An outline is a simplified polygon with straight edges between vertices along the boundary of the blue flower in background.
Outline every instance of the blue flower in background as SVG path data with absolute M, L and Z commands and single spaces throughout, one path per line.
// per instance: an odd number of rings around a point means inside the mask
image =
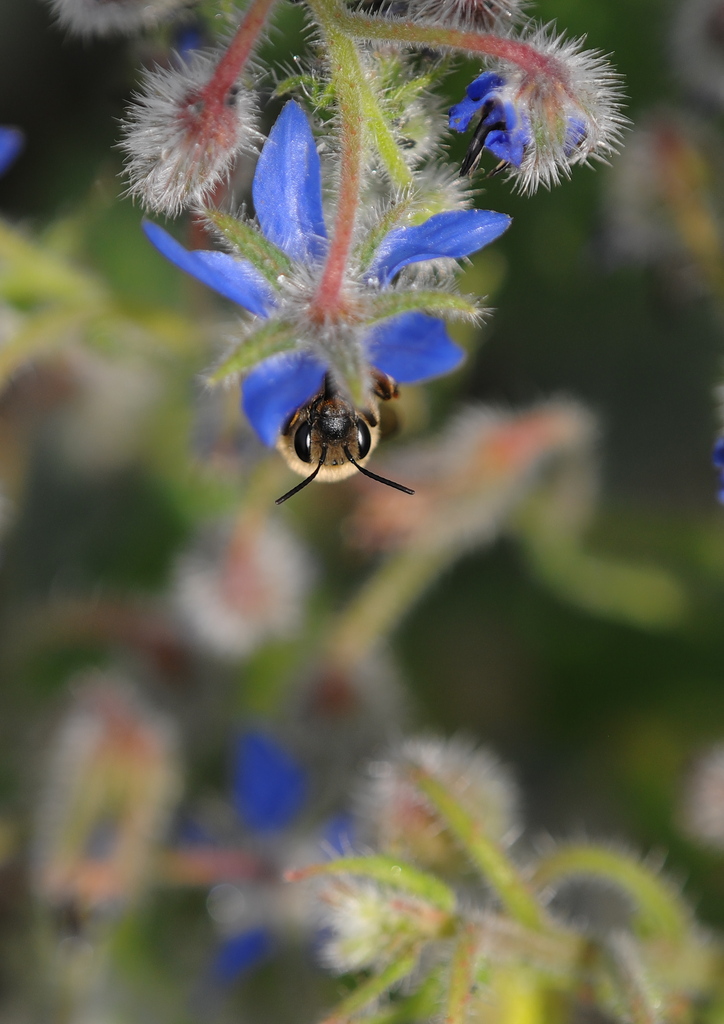
M 265 835 L 283 830 L 295 820 L 307 799 L 308 791 L 307 774 L 285 750 L 269 736 L 258 731 L 250 731 L 241 735 L 236 743 L 232 772 L 232 788 L 234 805 L 240 818 L 251 831 Z
M 334 369 L 329 344 L 322 341 L 320 325 L 304 321 L 304 294 L 311 296 L 309 283 L 321 270 L 329 242 L 322 204 L 321 165 L 307 117 L 295 101 L 285 105 L 260 154 L 253 182 L 253 200 L 263 235 L 295 263 L 301 283 L 296 294 L 276 288 L 250 261 L 226 253 L 202 250 L 188 251 L 159 226 L 145 221 L 144 230 L 155 247 L 175 265 L 259 318 L 284 317 L 287 311 L 300 327 L 294 348 L 263 359 L 247 375 L 242 383 L 243 409 L 262 441 L 272 447 L 291 415 L 319 391 L 326 373 Z M 354 284 L 378 291 L 391 287 L 398 272 L 410 264 L 443 257 L 464 258 L 496 239 L 511 224 L 508 216 L 490 211 L 468 210 L 438 213 L 417 226 L 393 228 L 380 242 L 369 266 L 360 269 Z M 399 383 L 419 383 L 454 370 L 465 354 L 450 338 L 442 320 L 422 312 L 406 312 L 361 329 L 358 323 L 343 344 L 354 344 L 359 335 L 360 363 L 379 369 Z
M 724 436 L 718 438 L 714 446 L 712 454 L 712 464 L 717 471 L 718 481 L 718 486 L 717 497 L 720 503 L 724 504 Z
M 0 175 L 4 174 L 16 159 L 23 147 L 24 143 L 24 137 L 22 132 L 18 129 L 14 127 L 0 126 Z
M 232 766 L 232 801 L 239 817 L 250 833 L 261 842 L 280 835 L 296 821 L 308 798 L 309 788 L 308 774 L 287 751 L 268 734 L 257 730 L 249 730 L 239 736 L 234 747 Z M 210 968 L 211 977 L 216 984 L 224 986 L 231 984 L 274 954 L 275 944 L 272 929 L 262 920 L 239 931 L 232 931 L 217 947 Z

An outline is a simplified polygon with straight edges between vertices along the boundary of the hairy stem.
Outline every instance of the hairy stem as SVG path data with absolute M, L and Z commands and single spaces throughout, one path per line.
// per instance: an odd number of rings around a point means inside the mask
M 541 75 L 565 83 L 567 76 L 561 63 L 554 57 L 548 56 L 525 42 L 488 33 L 468 32 L 440 26 L 424 26 L 411 21 L 389 20 L 348 11 L 339 5 L 335 13 L 335 21 L 339 28 L 354 37 L 369 40 L 393 40 L 438 48 L 448 47 L 510 61 L 532 75 Z
M 626 892 L 636 904 L 638 926 L 647 934 L 661 936 L 674 941 L 680 941 L 685 937 L 688 927 L 688 915 L 677 894 L 649 868 L 626 853 L 585 844 L 573 844 L 561 847 L 539 861 L 532 878 L 532 884 L 539 889 L 560 884 L 571 878 L 591 878 L 614 885 Z
M 253 50 L 259 35 L 276 0 L 253 0 L 224 55 L 219 62 L 211 79 L 202 92 L 203 97 L 211 106 L 215 103 L 223 103 L 229 91 L 235 83 Z

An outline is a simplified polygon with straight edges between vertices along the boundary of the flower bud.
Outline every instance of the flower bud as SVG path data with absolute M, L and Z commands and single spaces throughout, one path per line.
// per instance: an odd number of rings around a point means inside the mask
M 72 702 L 52 742 L 44 790 L 39 809 L 34 848 L 34 878 L 36 891 L 43 901 L 59 908 L 71 908 L 82 916 L 91 911 L 118 909 L 137 898 L 147 880 L 156 846 L 165 832 L 170 812 L 180 792 L 175 733 L 169 720 L 146 705 L 126 682 L 109 674 L 93 673 L 76 686 Z
M 450 128 L 462 132 L 467 129 L 475 113 L 480 110 L 481 115 L 461 170 L 463 174 L 473 170 L 486 147 L 500 159 L 522 192 L 533 193 L 540 184 L 549 187 L 558 183 L 562 175 L 569 176 L 571 167 L 593 158 L 604 160 L 617 150 L 625 120 L 620 113 L 621 91 L 617 76 L 600 52 L 582 49 L 582 40 L 567 40 L 542 27 L 520 41 L 524 46 L 516 51 L 517 61 L 498 60 L 467 87 L 466 96 L 450 110 Z
M 145 73 L 141 88 L 127 113 L 121 147 L 126 155 L 126 168 L 130 184 L 127 192 L 150 210 L 176 217 L 183 209 L 198 207 L 227 176 L 237 155 L 245 146 L 251 148 L 256 136 L 253 122 L 251 93 L 232 82 L 227 88 L 214 81 L 220 54 L 196 51 L 190 54 L 188 61 L 171 68 L 157 67 Z
M 417 767 L 432 775 L 473 816 L 487 835 L 499 842 L 510 843 L 518 833 L 518 796 L 516 786 L 508 773 L 492 755 L 457 737 L 448 740 L 420 739 L 406 741 L 391 758 L 371 763 L 368 772 L 369 781 L 359 795 L 364 815 L 371 824 L 375 833 L 375 843 L 385 852 L 409 857 L 417 862 L 439 870 L 459 869 L 457 848 L 447 833 L 440 829 L 439 820 L 420 791 L 410 779 L 410 767 Z
M 422 901 L 370 881 L 347 878 L 331 880 L 319 895 L 324 907 L 324 922 L 333 934 L 322 949 L 322 959 L 328 967 L 339 973 L 369 968 L 382 968 L 408 952 L 411 947 L 439 937 L 449 922 L 449 914 Z
M 409 15 L 435 24 L 472 31 L 501 33 L 513 26 L 520 20 L 525 5 L 523 0 L 409 0 Z
M 724 744 L 713 747 L 699 758 L 693 767 L 686 783 L 682 811 L 682 816 L 685 828 L 694 838 L 707 845 L 724 849 Z
M 61 27 L 76 35 L 86 37 L 130 34 L 153 27 L 168 18 L 181 7 L 183 0 L 102 0 L 49 0 L 52 11 Z
M 218 524 L 202 533 L 192 547 L 180 557 L 176 568 L 173 599 L 179 616 L 193 639 L 203 647 L 221 656 L 233 658 L 245 656 L 268 638 L 289 636 L 299 628 L 306 594 L 312 577 L 312 568 L 306 553 L 293 535 L 279 523 L 251 515 L 242 515 L 236 523 Z
M 546 467 L 557 460 L 572 460 L 579 477 L 577 459 L 583 452 L 585 463 L 595 433 L 592 418 L 584 409 L 571 403 L 556 402 L 515 414 L 480 407 L 463 410 L 440 439 L 406 449 L 397 462 L 388 461 L 383 467 L 386 475 L 401 476 L 415 489 L 415 502 L 392 501 L 385 488 L 365 491 L 354 513 L 353 534 L 359 546 L 371 550 L 405 548 L 460 550 L 493 539 L 510 508 L 525 495 Z

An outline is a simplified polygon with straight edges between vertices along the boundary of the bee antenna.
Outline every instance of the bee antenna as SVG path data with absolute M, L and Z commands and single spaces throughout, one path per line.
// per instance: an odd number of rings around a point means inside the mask
M 401 484 L 388 479 L 374 473 L 360 465 L 351 455 L 347 446 L 343 448 L 345 454 L 351 463 L 364 475 L 376 481 L 401 491 L 410 495 L 414 495 L 415 491 Z
M 280 505 L 299 492 L 315 479 L 324 463 L 327 455 L 327 447 L 323 447 L 320 459 L 314 471 L 304 480 L 282 496 L 274 501 L 276 505 Z

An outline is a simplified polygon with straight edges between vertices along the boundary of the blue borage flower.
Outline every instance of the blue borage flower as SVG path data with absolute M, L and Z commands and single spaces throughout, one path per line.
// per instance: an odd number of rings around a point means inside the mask
M 232 764 L 232 802 L 240 820 L 261 851 L 266 850 L 269 860 L 267 884 L 277 886 L 279 866 L 290 854 L 283 849 L 309 801 L 311 788 L 309 773 L 285 746 L 266 731 L 249 729 L 236 736 Z M 274 921 L 268 891 L 258 900 L 249 899 L 243 922 L 239 921 L 226 934 L 216 948 L 210 964 L 210 978 L 218 986 L 225 987 L 237 981 L 275 954 L 278 946 L 279 921 Z M 338 813 L 326 821 L 320 839 L 322 849 L 327 856 L 340 856 L 349 851 L 354 826 L 350 814 Z
M 0 126 L 0 175 L 4 174 L 16 159 L 23 147 L 24 143 L 24 137 L 22 132 L 18 129 L 14 127 L 4 126 Z
M 712 454 L 712 464 L 717 471 L 718 485 L 717 497 L 720 503 L 724 504 L 724 435 L 716 440 Z
M 366 265 L 357 264 L 346 283 L 352 312 L 326 325 L 308 315 L 329 242 L 322 202 L 321 165 L 307 117 L 295 101 L 288 101 L 272 130 L 259 157 L 253 184 L 253 198 L 267 260 L 285 272 L 270 274 L 265 263 L 217 251 L 188 251 L 159 226 L 146 221 L 144 229 L 151 242 L 172 263 L 266 322 L 261 329 L 255 322 L 232 361 L 234 370 L 248 370 L 242 385 L 243 409 L 262 441 L 272 447 L 294 413 L 320 391 L 327 376 L 359 405 L 372 397 L 372 367 L 400 383 L 418 383 L 449 372 L 461 363 L 464 353 L 449 337 L 443 321 L 421 309 L 442 306 L 453 297 L 440 289 L 432 295 L 394 282 L 403 267 L 429 259 L 466 257 L 496 239 L 511 224 L 508 215 L 478 209 L 438 213 L 417 226 L 395 227 L 376 245 Z M 382 308 L 379 302 L 394 299 Z
M 481 114 L 461 169 L 462 174 L 473 171 L 485 148 L 502 160 L 523 191 L 533 192 L 541 183 L 547 187 L 557 183 L 562 175 L 569 175 L 571 166 L 592 159 L 605 159 L 617 150 L 625 120 L 620 113 L 621 93 L 619 79 L 598 51 L 583 50 L 581 40 L 567 40 L 555 36 L 551 29 L 539 28 L 522 41 L 544 58 L 540 66 L 527 69 L 502 61 L 476 78 L 466 89 L 466 96 L 449 110 L 449 127 L 458 132 L 466 132 L 475 114 Z
M 267 733 L 257 729 L 250 729 L 239 735 L 234 746 L 232 768 L 232 800 L 239 818 L 249 832 L 260 843 L 283 835 L 297 820 L 308 799 L 309 791 L 309 774 L 285 748 Z M 244 927 L 232 929 L 223 939 L 215 951 L 210 967 L 211 975 L 215 983 L 223 986 L 231 984 L 272 956 L 276 946 L 274 931 L 263 917 L 256 920 L 247 920 Z
M 505 91 L 506 80 L 496 73 L 489 72 L 479 76 L 466 89 L 466 96 L 449 110 L 449 125 L 457 132 L 466 132 L 475 113 L 481 111 L 482 115 L 469 151 L 463 163 L 462 173 L 466 173 L 477 161 L 484 147 L 500 159 L 519 168 L 524 156 L 524 147 L 529 144 L 531 137 L 529 119 L 523 114 L 518 114 L 513 103 Z

